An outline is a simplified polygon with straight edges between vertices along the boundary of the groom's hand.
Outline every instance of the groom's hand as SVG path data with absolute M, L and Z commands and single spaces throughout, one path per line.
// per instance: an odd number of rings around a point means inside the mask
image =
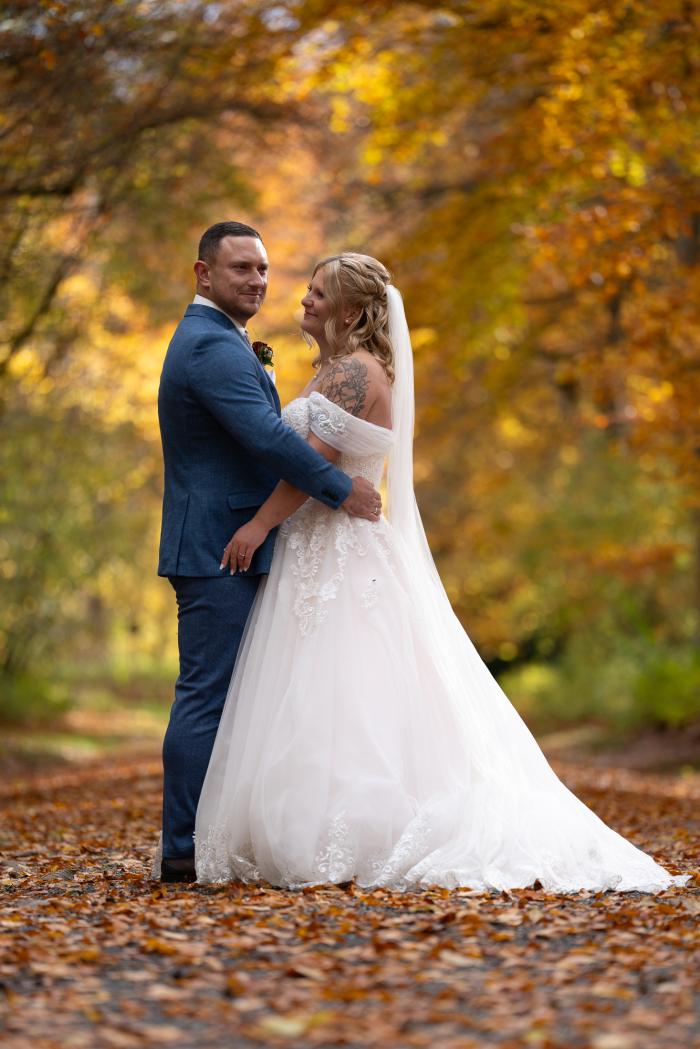
M 366 478 L 360 476 L 353 478 L 353 487 L 345 501 L 341 504 L 343 509 L 351 515 L 375 522 L 379 520 L 381 515 L 382 503 L 380 494 Z

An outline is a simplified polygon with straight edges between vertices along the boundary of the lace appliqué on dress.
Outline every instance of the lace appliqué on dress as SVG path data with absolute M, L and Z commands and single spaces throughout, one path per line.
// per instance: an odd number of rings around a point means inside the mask
M 210 828 L 204 841 L 197 844 L 196 851 L 198 881 L 221 884 L 236 879 L 246 882 L 259 882 L 262 878 L 260 870 L 255 861 L 252 843 L 240 853 L 230 853 L 226 826 L 215 825 Z
M 363 592 L 360 601 L 362 607 L 368 609 L 373 607 L 378 603 L 379 597 L 379 584 L 377 578 L 372 578 Z
M 389 855 L 377 856 L 372 860 L 370 871 L 370 880 L 372 885 L 404 889 L 416 884 L 417 879 L 405 877 L 425 855 L 429 844 L 431 829 L 426 815 L 422 813 L 410 822 Z
M 308 400 L 304 398 L 297 398 L 284 407 L 282 411 L 282 418 L 285 423 L 297 433 L 304 438 L 308 437 L 309 425 L 309 407 Z
M 315 431 L 319 431 L 318 435 L 322 438 L 326 436 L 330 438 L 342 436 L 345 432 L 347 427 L 347 413 L 340 409 L 332 410 L 335 406 L 330 403 L 326 406 L 320 406 L 316 400 L 313 407 L 313 421 Z
M 339 882 L 352 879 L 355 872 L 355 863 L 356 853 L 352 846 L 350 830 L 345 813 L 341 812 L 332 817 L 329 822 L 326 846 L 314 857 L 313 870 L 314 874 L 318 872 L 318 881 Z
M 298 619 L 300 632 L 305 636 L 315 631 L 327 616 L 326 604 L 334 599 L 343 578 L 350 548 L 359 556 L 366 555 L 366 548 L 360 541 L 357 533 L 345 515 L 334 525 L 328 519 L 329 511 L 323 511 L 320 507 L 310 506 L 306 514 L 299 512 L 281 529 L 281 535 L 286 538 L 290 549 L 296 554 L 296 563 L 292 568 L 295 584 L 294 612 Z M 324 581 L 319 576 L 326 552 L 331 542 L 337 554 L 334 573 Z
M 314 504 L 308 504 L 281 527 L 280 534 L 297 557 L 292 567 L 295 586 L 293 608 L 303 637 L 313 633 L 326 618 L 328 613 L 328 603 L 334 600 L 343 581 L 350 552 L 363 559 L 370 549 L 387 568 L 390 556 L 390 547 L 386 534 L 388 526 L 384 520 L 372 525 L 361 523 L 341 514 L 335 523 L 332 518 L 333 512 Z M 362 607 L 369 608 L 377 603 L 379 595 L 379 579 L 374 574 L 369 579 L 361 598 Z M 331 546 L 336 555 L 330 576 L 327 553 Z

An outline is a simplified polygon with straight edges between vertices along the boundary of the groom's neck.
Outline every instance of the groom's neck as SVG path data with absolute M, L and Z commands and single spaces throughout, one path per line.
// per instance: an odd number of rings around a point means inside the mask
M 245 329 L 249 318 L 236 315 L 217 302 L 209 295 L 197 290 L 196 294 L 226 315 L 231 321 L 239 327 Z

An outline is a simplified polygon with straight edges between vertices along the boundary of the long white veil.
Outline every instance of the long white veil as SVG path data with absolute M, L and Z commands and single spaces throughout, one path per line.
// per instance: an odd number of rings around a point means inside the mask
M 532 774 L 534 766 L 546 776 L 554 777 L 535 741 L 484 663 L 453 610 L 432 557 L 416 499 L 413 483 L 413 443 L 415 411 L 413 353 L 402 296 L 396 287 L 389 285 L 387 291 L 389 318 L 389 334 L 393 349 L 395 378 L 392 395 L 392 425 L 394 441 L 389 457 L 387 477 L 387 515 L 394 531 L 395 550 L 411 580 L 410 599 L 421 622 L 421 635 L 429 646 L 452 705 L 453 715 L 470 741 L 469 760 L 477 774 L 486 782 L 513 781 L 515 770 L 528 766 L 528 774 Z
M 431 595 L 443 608 L 446 601 L 451 614 L 451 607 L 433 560 L 415 495 L 413 476 L 413 446 L 415 415 L 414 374 L 412 345 L 402 297 L 398 289 L 390 284 L 387 288 L 389 319 L 389 335 L 393 350 L 395 378 L 392 394 L 392 427 L 394 434 L 394 442 L 389 456 L 387 474 L 387 516 L 400 536 L 412 560 L 416 571 L 420 571 L 424 582 L 430 584 Z
M 413 354 L 410 335 L 401 294 L 395 286 L 389 284 L 387 291 L 389 318 L 389 334 L 393 349 L 395 378 L 392 394 L 392 425 L 394 440 L 388 463 L 387 482 L 389 519 L 407 543 L 435 570 L 415 496 L 413 480 L 413 446 L 415 410 Z

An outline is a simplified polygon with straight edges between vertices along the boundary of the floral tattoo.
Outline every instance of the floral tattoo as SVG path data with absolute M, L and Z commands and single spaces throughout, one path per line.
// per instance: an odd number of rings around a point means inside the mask
M 336 363 L 323 378 L 321 392 L 331 401 L 337 404 L 352 415 L 360 415 L 366 403 L 369 386 L 368 370 L 366 365 L 355 358 L 347 358 Z

